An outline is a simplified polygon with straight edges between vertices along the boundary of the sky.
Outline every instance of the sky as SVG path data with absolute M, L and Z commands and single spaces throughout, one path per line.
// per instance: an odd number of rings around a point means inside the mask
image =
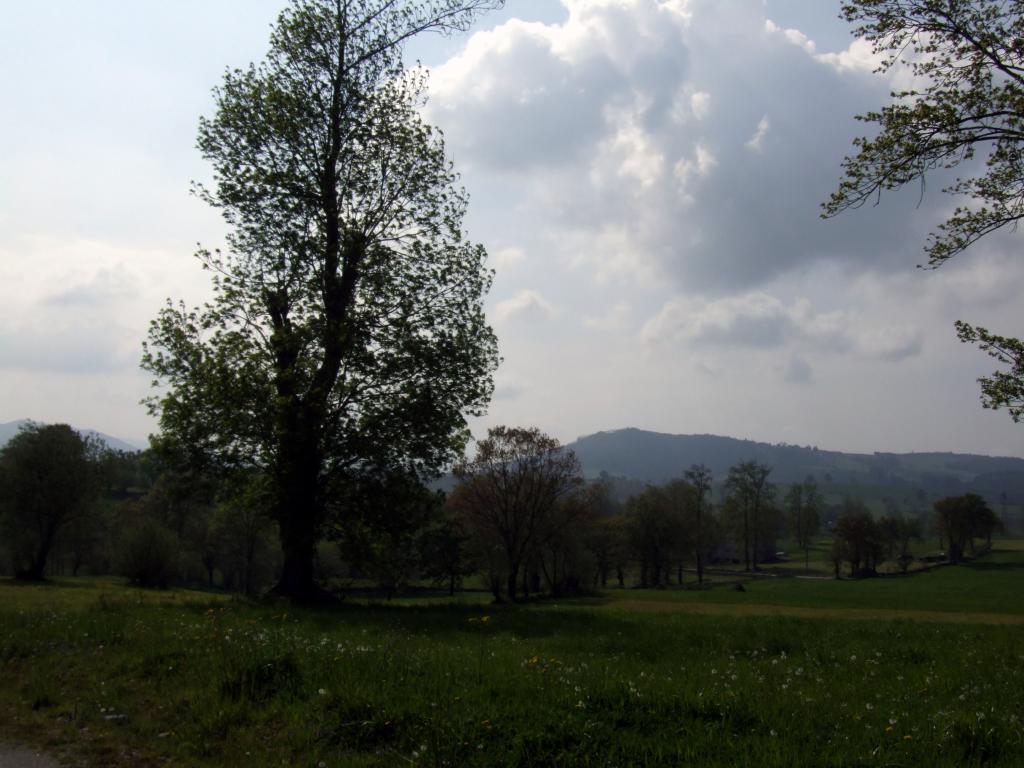
M 508 0 L 504 10 L 487 15 L 465 36 L 416 39 L 405 55 L 431 71 L 426 117 L 444 131 L 447 149 L 471 198 L 467 229 L 488 250 L 496 278 L 486 307 L 503 355 L 489 414 L 472 423 L 477 436 L 494 424 L 534 425 L 565 442 L 601 430 L 634 427 L 670 433 L 705 433 L 850 451 L 951 451 L 1024 457 L 1024 426 L 981 407 L 976 379 L 995 367 L 984 354 L 957 341 L 952 322 L 959 319 L 1017 336 L 1024 275 L 1020 232 L 991 236 L 938 270 L 919 270 L 925 238 L 955 206 L 940 176 L 829 221 L 819 219 L 820 204 L 839 183 L 841 159 L 870 127 L 853 119 L 910 81 L 905 71 L 879 76 L 870 50 L 838 17 L 838 3 L 824 0 Z M 0 420 L 64 421 L 142 443 L 157 426 L 139 403 L 152 390 L 138 364 L 148 324 L 169 297 L 195 304 L 209 296 L 209 278 L 192 255 L 198 246 L 217 247 L 226 233 L 220 215 L 190 194 L 190 183 L 210 175 L 194 144 L 198 117 L 212 113 L 211 91 L 226 69 L 261 59 L 282 0 L 55 0 L 0 4 L 0 105 Z

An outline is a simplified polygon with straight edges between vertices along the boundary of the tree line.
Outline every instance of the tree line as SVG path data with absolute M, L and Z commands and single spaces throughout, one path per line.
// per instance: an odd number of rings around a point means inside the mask
M 651 485 L 619 502 L 606 477 L 586 482 L 576 455 L 536 428 L 495 427 L 477 444 L 475 453 L 454 465 L 455 487 L 447 494 L 399 473 L 344 487 L 347 516 L 335 518 L 315 553 L 315 578 L 337 589 L 365 585 L 391 596 L 418 582 L 454 592 L 475 576 L 497 600 L 522 600 L 538 594 L 565 595 L 613 585 L 658 588 L 688 583 L 703 587 L 708 567 L 752 571 L 779 559 L 778 542 L 785 535 L 799 548 L 808 569 L 811 550 L 822 537 L 827 506 L 813 478 L 789 486 L 784 493 L 770 480 L 771 468 L 755 461 L 738 462 L 716 488 L 709 468 L 695 464 L 664 485 Z M 0 453 L 0 522 L 8 573 L 30 581 L 51 574 L 121 574 L 137 585 L 163 587 L 180 584 L 260 594 L 279 580 L 283 561 L 276 543 L 270 477 L 246 470 L 226 478 L 197 471 L 173 447 L 156 441 L 152 450 L 136 454 L 112 451 L 65 425 L 28 425 Z M 888 560 L 906 572 L 912 560 L 911 545 L 925 534 L 925 520 L 891 513 L 875 518 L 860 500 L 846 499 L 835 512 L 829 555 L 836 575 L 869 576 Z M 1002 525 L 982 497 L 968 493 L 935 501 L 931 528 L 953 564 L 978 551 Z

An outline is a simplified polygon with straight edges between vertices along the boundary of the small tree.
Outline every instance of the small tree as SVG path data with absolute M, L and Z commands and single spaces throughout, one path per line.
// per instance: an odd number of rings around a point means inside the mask
M 165 589 L 178 580 L 179 550 L 180 543 L 174 532 L 153 518 L 143 516 L 132 522 L 122 535 L 119 572 L 127 578 L 132 585 L 147 588 Z
M 678 487 L 673 494 L 667 487 L 649 486 L 642 493 L 628 499 L 626 504 L 627 535 L 634 558 L 640 565 L 640 587 L 665 587 L 669 581 L 673 564 L 678 564 L 686 550 L 686 522 L 683 510 L 678 502 Z
M 482 539 L 496 544 L 502 555 L 508 598 L 516 600 L 521 569 L 528 559 L 534 557 L 545 540 L 572 521 L 573 516 L 559 516 L 559 505 L 582 485 L 581 469 L 575 454 L 563 448 L 557 441 L 535 428 L 516 428 L 501 426 L 489 429 L 487 438 L 478 442 L 475 456 L 456 465 L 454 472 L 461 483 L 459 504 L 469 528 Z
M 961 562 L 967 548 L 974 552 L 976 538 L 984 538 L 989 541 L 993 532 L 1000 529 L 1001 523 L 982 497 L 972 493 L 959 496 L 946 497 L 935 502 L 934 507 L 936 515 L 935 522 L 938 533 L 948 544 L 948 558 L 951 563 Z
M 217 563 L 225 577 L 225 582 L 234 584 L 239 591 L 249 595 L 257 594 L 268 585 L 268 577 L 272 576 L 271 545 L 273 541 L 273 521 L 270 515 L 270 495 L 268 478 L 261 474 L 243 473 L 233 477 L 224 486 L 219 495 L 209 528 L 214 554 L 213 561 Z
M 684 477 L 694 489 L 694 502 L 693 511 L 695 520 L 693 533 L 694 539 L 694 549 L 698 580 L 698 584 L 703 584 L 703 574 L 705 557 L 709 548 L 708 524 L 710 520 L 711 508 L 711 497 L 713 476 L 711 470 L 703 464 L 695 465 L 685 472 Z
M 912 540 L 920 540 L 922 536 L 922 526 L 919 518 L 906 518 L 899 514 L 882 516 L 878 521 L 878 526 L 886 546 L 888 555 L 896 559 L 902 573 L 906 574 L 913 557 L 910 552 L 910 544 Z
M 421 574 L 433 581 L 435 585 L 445 585 L 452 596 L 461 585 L 464 578 L 477 570 L 469 552 L 469 538 L 458 519 L 445 516 L 421 533 L 418 540 Z
M 593 523 L 584 530 L 584 544 L 592 556 L 594 568 L 593 581 L 594 586 L 607 587 L 610 575 L 614 572 L 621 587 L 624 582 L 624 563 L 628 556 L 628 545 L 626 539 L 625 525 L 626 521 L 620 504 L 612 497 L 610 485 L 603 480 L 594 483 L 588 487 L 587 492 L 595 512 Z
M 732 527 L 743 549 L 745 570 L 756 570 L 763 551 L 763 545 L 769 543 L 774 550 L 774 540 L 777 535 L 778 518 L 774 507 L 775 485 L 767 480 L 772 468 L 754 461 L 744 461 L 730 468 L 725 484 L 727 493 L 726 515 L 732 518 Z
M 878 565 L 883 561 L 885 550 L 883 536 L 875 520 L 861 501 L 847 498 L 843 503 L 843 508 L 834 528 L 835 544 L 834 557 L 840 555 L 849 563 L 850 575 L 854 577 L 876 574 Z
M 21 580 L 43 580 L 50 555 L 62 531 L 71 523 L 87 514 L 98 495 L 100 444 L 92 438 L 81 436 L 66 424 L 45 425 L 30 424 L 22 429 L 0 452 L 0 526 L 10 550 L 15 576 Z
M 344 498 L 348 511 L 343 523 L 332 536 L 338 540 L 343 560 L 363 575 L 374 580 L 389 599 L 404 588 L 415 574 L 420 564 L 419 538 L 422 532 L 439 517 L 444 500 L 442 492 L 429 490 L 414 477 L 392 473 L 337 490 L 338 496 Z
M 784 503 L 791 533 L 798 546 L 805 553 L 805 571 L 809 571 L 809 550 L 813 542 L 813 537 L 819 532 L 821 523 L 820 516 L 823 502 L 814 479 L 809 476 L 803 483 L 793 484 L 787 492 Z

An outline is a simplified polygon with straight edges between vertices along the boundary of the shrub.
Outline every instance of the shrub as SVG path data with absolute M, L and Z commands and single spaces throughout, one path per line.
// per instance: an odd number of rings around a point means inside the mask
M 178 554 L 179 543 L 174 533 L 157 521 L 150 519 L 143 519 L 127 532 L 122 542 L 121 561 L 121 573 L 128 578 L 131 584 L 142 587 L 166 589 L 177 577 Z

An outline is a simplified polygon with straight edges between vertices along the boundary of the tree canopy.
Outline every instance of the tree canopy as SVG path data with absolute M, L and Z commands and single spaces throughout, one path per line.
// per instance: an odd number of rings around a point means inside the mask
M 49 557 L 61 532 L 67 525 L 85 514 L 100 490 L 100 472 L 101 444 L 93 438 L 81 436 L 66 424 L 48 425 L 30 424 L 19 432 L 0 452 L 0 531 L 10 551 L 16 577 L 31 580 L 43 579 Z
M 510 600 L 516 600 L 520 570 L 527 559 L 536 556 L 541 548 L 563 528 L 571 523 L 582 509 L 581 505 L 561 506 L 583 483 L 580 464 L 573 453 L 562 448 L 559 442 L 535 428 L 519 428 L 500 426 L 489 429 L 487 438 L 478 442 L 475 457 L 457 464 L 455 474 L 462 484 L 457 490 L 458 504 L 470 527 L 481 537 L 491 541 L 500 553 Z
M 893 93 L 891 103 L 857 118 L 878 125 L 878 135 L 855 139 L 856 153 L 843 161 L 844 179 L 823 207 L 827 217 L 880 198 L 882 193 L 917 181 L 923 184 L 927 173 L 964 166 L 968 171 L 943 190 L 966 199 L 929 238 L 925 247 L 929 267 L 936 268 L 990 233 L 1015 227 L 1024 215 L 1024 3 L 1014 0 L 855 0 L 842 6 L 842 17 L 855 25 L 853 33 L 870 41 L 876 54 L 881 54 L 880 73 L 901 65 L 911 68 L 913 87 Z M 1019 340 L 991 334 L 987 329 L 957 322 L 957 332 L 962 341 L 975 344 L 1012 369 L 981 378 L 983 405 L 988 408 L 1007 408 L 1015 422 L 1024 414 L 1024 347 Z M 984 164 L 970 162 L 983 156 Z
M 216 112 L 200 122 L 198 146 L 213 168 L 213 186 L 196 185 L 199 196 L 220 211 L 231 228 L 225 251 L 199 250 L 198 258 L 213 275 L 214 299 L 195 309 L 170 302 L 152 323 L 143 363 L 161 390 L 148 404 L 159 417 L 163 440 L 191 461 L 216 471 L 259 470 L 270 476 L 272 514 L 278 525 L 285 559 L 277 592 L 295 596 L 314 594 L 313 558 L 328 515 L 327 493 L 361 477 L 401 473 L 418 480 L 435 474 L 459 455 L 467 438 L 466 415 L 482 413 L 491 395 L 497 342 L 483 315 L 482 302 L 491 281 L 483 247 L 469 241 L 461 223 L 468 201 L 446 156 L 440 134 L 422 121 L 417 110 L 425 98 L 424 75 L 402 69 L 402 43 L 420 32 L 464 30 L 480 11 L 500 6 L 502 0 L 292 0 L 273 28 L 268 56 L 261 64 L 228 71 L 215 94 Z

